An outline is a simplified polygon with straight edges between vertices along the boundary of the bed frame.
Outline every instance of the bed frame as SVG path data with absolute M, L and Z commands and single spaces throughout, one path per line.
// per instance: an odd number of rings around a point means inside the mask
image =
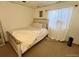
M 21 42 L 19 41 L 15 38 L 8 32 L 6 32 L 9 40 L 8 39 L 9 42 L 12 46 L 15 51 L 18 55 L 20 58 L 22 54 L 21 49 Z
M 9 41 L 8 39 L 9 42 L 12 46 L 15 51 L 19 57 L 23 56 L 21 55 L 24 54 L 23 52 L 22 54 L 21 46 L 21 42 L 14 37 L 7 31 L 7 33 L 6 31 Z M 33 45 L 32 45 L 27 49 L 29 49 L 34 45 L 40 41 L 41 41 L 41 39 L 45 38 L 47 35 L 48 34 L 44 35 L 44 37 L 43 37 L 38 41 L 34 42 Z M 25 53 L 26 52 L 27 51 L 26 49 Z

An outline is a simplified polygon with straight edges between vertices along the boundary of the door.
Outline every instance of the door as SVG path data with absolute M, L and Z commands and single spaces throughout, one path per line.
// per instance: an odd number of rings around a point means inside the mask
M 4 41 L 4 35 L 2 25 L 0 21 L 0 46 L 3 46 L 5 44 Z

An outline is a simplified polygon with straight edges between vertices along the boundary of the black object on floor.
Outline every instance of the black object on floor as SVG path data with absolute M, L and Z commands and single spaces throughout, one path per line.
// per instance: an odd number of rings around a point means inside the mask
M 69 37 L 69 39 L 67 43 L 67 44 L 70 48 L 72 46 L 73 38 L 74 37 Z

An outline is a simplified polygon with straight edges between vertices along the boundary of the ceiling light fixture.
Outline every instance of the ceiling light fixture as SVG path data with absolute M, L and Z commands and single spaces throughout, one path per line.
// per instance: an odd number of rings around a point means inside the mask
M 21 1 L 25 3 L 27 1 Z

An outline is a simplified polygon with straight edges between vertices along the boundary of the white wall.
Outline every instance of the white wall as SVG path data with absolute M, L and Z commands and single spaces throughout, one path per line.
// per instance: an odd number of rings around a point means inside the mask
M 34 9 L 26 7 L 21 6 L 17 4 L 13 4 L 9 2 L 0 2 L 0 20 L 1 20 L 4 31 L 11 30 L 12 29 L 26 27 L 30 25 L 28 24 L 31 24 L 33 20 L 33 15 Z
M 47 18 L 45 19 L 49 18 L 47 16 L 47 10 L 51 10 L 60 8 L 69 7 L 74 7 L 74 8 L 73 16 L 72 17 L 70 25 L 69 30 L 67 35 L 70 36 L 74 37 L 74 42 L 75 44 L 79 44 L 79 25 L 78 27 L 79 21 L 79 6 L 77 7 L 75 7 L 74 6 L 75 4 L 79 5 L 79 3 L 79 2 L 64 2 L 62 3 L 54 4 L 49 6 L 36 9 L 35 15 L 34 18 L 40 18 L 39 15 L 39 11 L 43 11 L 44 13 L 43 12 L 43 17 L 41 18 Z M 53 38 L 53 34 L 51 32 L 50 34 L 51 36 L 49 37 Z

